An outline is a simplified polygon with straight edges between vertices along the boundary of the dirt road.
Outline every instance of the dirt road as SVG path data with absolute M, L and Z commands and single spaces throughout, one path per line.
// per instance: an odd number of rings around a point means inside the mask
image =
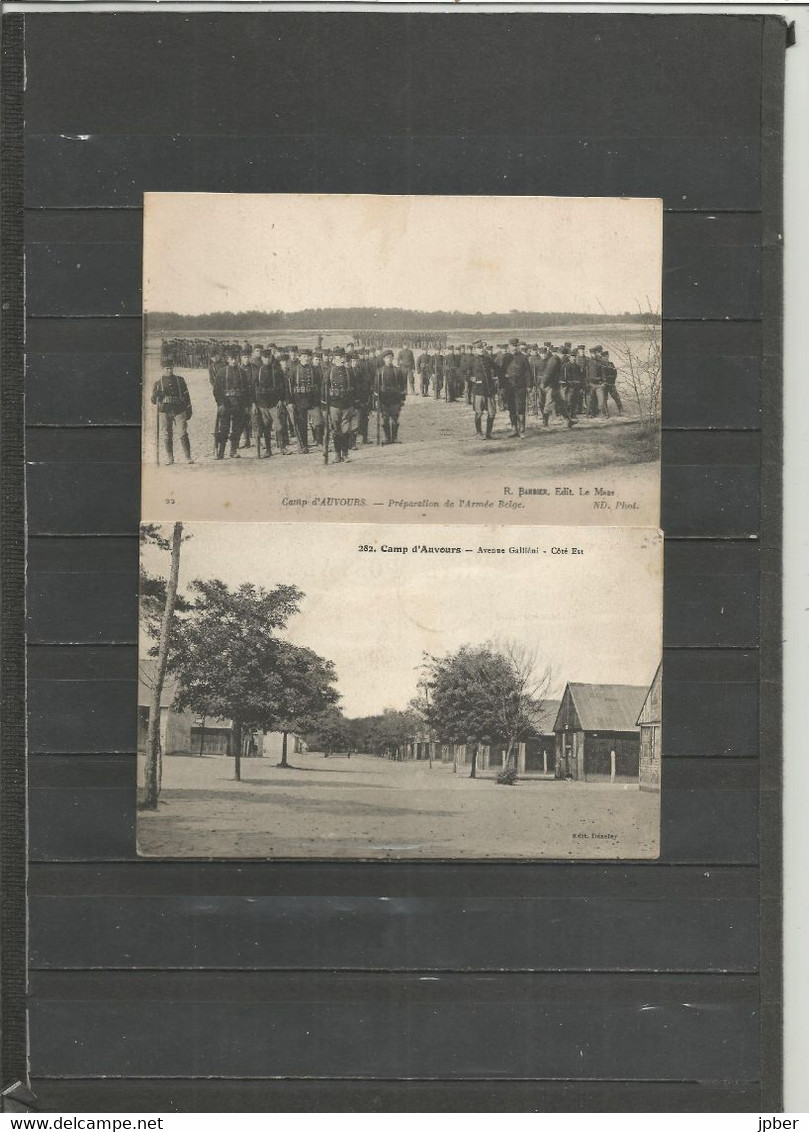
M 660 796 L 630 786 L 527 779 L 513 787 L 497 786 L 491 777 L 468 779 L 468 768 L 453 775 L 452 766 L 419 762 L 397 763 L 364 755 L 326 759 L 320 754 L 306 753 L 293 756 L 294 769 L 283 769 L 264 759 L 242 760 L 242 782 L 233 781 L 233 761 L 227 758 L 166 757 L 159 811 L 139 814 L 139 850 L 146 855 L 210 857 L 433 858 L 648 857 L 656 854 Z

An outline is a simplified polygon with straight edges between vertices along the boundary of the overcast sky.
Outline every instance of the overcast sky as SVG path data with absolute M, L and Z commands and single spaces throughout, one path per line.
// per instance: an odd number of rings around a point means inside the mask
M 540 662 L 552 665 L 555 680 L 551 695 L 560 695 L 566 682 L 648 684 L 662 655 L 662 543 L 655 532 L 633 529 L 371 526 L 320 523 L 290 524 L 190 523 L 185 528 L 193 537 L 182 545 L 180 591 L 194 578 L 220 578 L 232 587 L 246 580 L 269 589 L 280 583 L 295 584 L 307 595 L 284 636 L 336 662 L 344 712 L 350 716 L 378 713 L 387 707 L 405 708 L 414 694 L 423 652 L 441 654 L 496 638 L 514 640 L 539 649 Z M 535 546 L 548 552 L 540 555 L 434 555 L 382 553 L 381 545 L 411 547 L 418 544 L 470 547 Z M 166 575 L 169 555 L 149 547 L 143 562 L 148 572 Z M 553 555 L 553 547 L 582 547 L 583 555 Z M 359 545 L 376 545 L 377 553 L 358 553 Z
M 473 312 L 506 312 L 512 309 L 613 313 L 660 306 L 662 259 L 662 203 L 655 199 L 598 198 L 199 194 L 147 193 L 144 222 L 144 309 L 194 315 L 219 310 L 296 310 L 313 307 L 373 306 Z

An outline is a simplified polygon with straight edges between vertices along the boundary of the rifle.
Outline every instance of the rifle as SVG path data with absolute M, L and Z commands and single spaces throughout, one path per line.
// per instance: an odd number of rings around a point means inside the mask
M 305 447 L 304 442 L 300 435 L 295 418 L 295 412 L 290 410 L 289 406 L 285 401 L 284 406 L 288 422 L 292 425 L 293 434 L 298 442 L 300 451 L 303 453 Z
M 376 442 L 377 446 L 381 446 L 381 369 L 377 369 L 376 374 Z
M 328 465 L 329 461 L 330 425 L 330 382 L 328 376 L 324 376 L 325 390 L 325 404 L 326 408 L 325 419 L 324 442 L 324 464 Z
M 156 448 L 156 461 L 158 467 L 161 463 L 160 450 L 160 407 L 158 403 L 157 407 L 156 418 L 156 432 L 155 436 Z
M 253 416 L 256 441 L 256 458 L 261 459 L 261 419 L 259 410 L 257 405 L 253 405 Z

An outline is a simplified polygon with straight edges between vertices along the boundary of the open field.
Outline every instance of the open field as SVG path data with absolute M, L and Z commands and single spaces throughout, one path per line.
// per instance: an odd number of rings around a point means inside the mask
M 454 775 L 451 766 L 418 762 L 397 763 L 364 755 L 325 759 L 321 753 L 293 755 L 294 767 L 283 769 L 264 759 L 242 760 L 242 782 L 234 782 L 232 759 L 169 756 L 164 759 L 163 786 L 158 811 L 138 814 L 138 851 L 147 856 L 365 858 L 646 858 L 658 855 L 659 794 L 642 792 L 637 787 L 526 778 L 513 787 L 497 786 L 491 773 L 475 780 L 468 779 L 468 768 Z
M 508 413 L 498 412 L 490 442 L 475 435 L 473 411 L 464 399 L 453 403 L 410 394 L 402 410 L 398 445 L 376 447 L 376 416 L 371 416 L 368 445 L 352 451 L 349 463 L 324 465 L 321 451 L 313 447 L 308 455 L 301 455 L 293 441 L 290 456 L 256 460 L 254 448 L 241 448 L 239 459 L 214 459 L 215 406 L 206 369 L 178 369 L 188 380 L 194 412 L 188 428 L 195 465 L 185 465 L 178 447 L 175 465 L 155 470 L 155 414 L 149 400 L 152 384 L 160 374 L 159 337 L 151 337 L 146 355 L 144 383 L 146 396 L 143 516 L 153 520 L 181 515 L 186 519 L 253 519 L 310 517 L 305 507 L 317 496 L 334 496 L 358 502 L 332 516 L 350 521 L 402 519 L 399 498 L 411 504 L 427 496 L 438 502 L 442 514 L 413 507 L 405 519 L 460 522 L 480 519 L 480 511 L 461 512 L 460 497 L 498 508 L 498 517 L 520 522 L 657 525 L 659 512 L 659 443 L 642 429 L 628 389 L 618 378 L 624 413 L 619 417 L 613 404 L 611 418 L 581 419 L 573 430 L 553 416 L 547 429 L 529 410 L 526 436 L 521 440 L 510 439 Z M 530 494 L 519 506 L 503 498 L 518 496 L 519 487 L 546 488 L 549 495 Z M 615 493 L 593 508 L 596 487 Z M 448 496 L 455 499 L 455 510 L 449 515 L 443 505 Z M 573 342 L 580 336 L 574 328 L 562 328 Z M 607 335 L 590 334 L 586 341 L 607 341 Z M 345 341 L 343 331 L 323 336 Z M 576 500 L 555 492 L 567 487 Z M 296 334 L 300 345 L 310 339 Z

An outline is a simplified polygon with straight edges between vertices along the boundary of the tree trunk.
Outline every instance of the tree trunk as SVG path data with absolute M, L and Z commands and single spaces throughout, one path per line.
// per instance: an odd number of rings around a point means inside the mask
M 475 779 L 476 777 L 478 752 L 478 748 L 477 744 L 473 746 L 470 773 L 470 778 Z
M 160 715 L 162 695 L 167 665 L 171 632 L 178 582 L 181 543 L 183 524 L 177 521 L 173 529 L 170 572 L 166 590 L 166 599 L 161 624 L 158 646 L 156 675 L 152 691 L 147 736 L 147 751 L 145 773 L 145 795 L 142 808 L 154 811 L 157 807 L 161 781 Z
M 241 759 L 242 737 L 242 724 L 234 719 L 232 727 L 232 739 L 234 746 L 234 777 L 236 781 L 241 781 Z
M 516 770 L 516 756 L 517 746 L 513 739 L 509 739 L 505 760 L 504 769 L 511 770 Z
M 287 747 L 288 733 L 286 729 L 282 733 L 282 749 L 280 767 L 288 767 L 287 752 Z

